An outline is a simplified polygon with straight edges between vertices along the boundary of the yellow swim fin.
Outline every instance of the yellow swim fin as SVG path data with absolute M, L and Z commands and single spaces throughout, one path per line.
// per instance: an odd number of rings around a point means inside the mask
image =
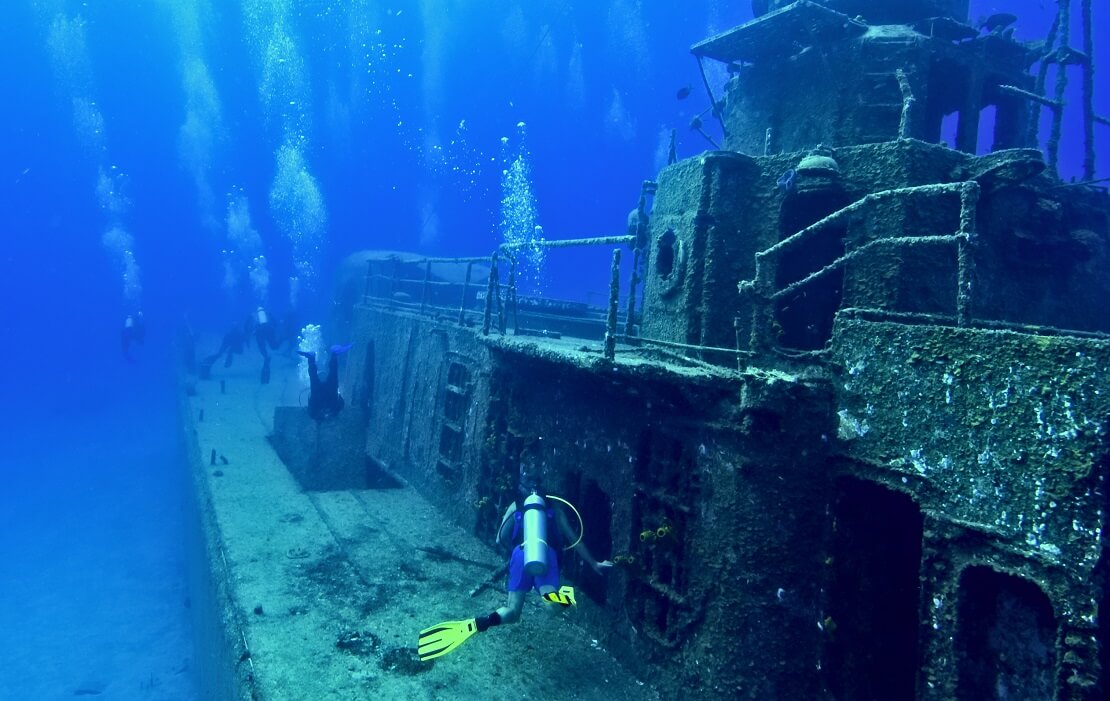
M 576 605 L 574 593 L 574 588 L 568 585 L 564 585 L 557 591 L 553 591 L 542 595 L 543 599 L 551 603 L 559 604 L 565 606 L 572 606 Z
M 419 636 L 418 653 L 420 660 L 424 661 L 432 659 L 448 653 L 452 651 L 477 632 L 476 618 L 462 621 L 448 621 L 432 626 L 421 631 Z

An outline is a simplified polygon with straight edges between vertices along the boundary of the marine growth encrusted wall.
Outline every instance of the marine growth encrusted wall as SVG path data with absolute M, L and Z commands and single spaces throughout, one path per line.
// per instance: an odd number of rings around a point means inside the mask
M 356 343 L 342 393 L 366 420 L 366 458 L 412 485 L 444 515 L 489 543 L 517 489 L 524 446 L 539 443 L 545 486 L 581 508 L 588 548 L 617 566 L 602 577 L 574 561 L 563 572 L 581 591 L 577 621 L 667 699 L 1099 699 L 1108 687 L 1110 636 L 1107 523 L 1110 464 L 1110 316 L 1110 197 L 1103 189 L 1062 183 L 1048 171 L 1025 121 L 1030 111 L 1000 85 L 1029 86 L 1029 49 L 1002 33 L 966 27 L 967 0 L 780 2 L 753 2 L 758 20 L 694 46 L 695 55 L 725 61 L 733 75 L 720 116 L 727 147 L 674 163 L 660 172 L 647 232 L 639 335 L 607 358 L 593 341 L 481 331 L 392 292 L 371 292 L 348 316 Z M 980 110 L 996 105 L 995 153 L 975 157 Z M 959 112 L 954 149 L 937 143 L 944 115 Z
M 347 390 L 368 407 L 367 455 L 417 488 L 449 519 L 470 526 L 478 537 L 491 543 L 505 505 L 517 497 L 519 456 L 527 443 L 540 439 L 545 487 L 573 501 L 583 513 L 586 544 L 598 559 L 611 558 L 618 565 L 601 578 L 571 556 L 563 573 L 594 606 L 580 606 L 576 618 L 603 644 L 667 697 L 710 698 L 738 694 L 745 699 L 815 697 L 823 686 L 815 666 L 821 655 L 821 579 L 828 484 L 825 456 L 835 429 L 831 387 L 825 380 L 806 381 L 780 372 L 695 369 L 627 356 L 614 364 L 575 342 L 479 335 L 475 330 L 377 307 L 356 306 L 353 318 L 359 348 L 372 349 L 374 360 L 349 377 Z M 461 422 L 450 418 L 451 367 L 465 357 L 469 374 L 468 407 Z M 455 470 L 448 466 L 454 425 L 461 429 Z
M 472 329 L 379 306 L 356 306 L 353 320 L 363 355 L 344 390 L 369 413 L 367 455 L 419 488 L 445 515 L 489 542 L 505 504 L 516 497 L 517 468 L 524 445 L 539 437 L 546 485 L 580 506 L 592 553 L 619 563 L 602 578 L 574 561 L 564 571 L 588 602 L 576 616 L 599 641 L 666 696 L 697 698 L 980 698 L 986 688 L 1007 688 L 1013 698 L 1095 698 L 1100 668 L 1098 607 L 1107 599 L 1101 578 L 1110 385 L 1098 372 L 1110 359 L 1110 341 L 871 320 L 861 312 L 841 313 L 832 332 L 828 360 L 801 373 L 654 362 L 626 352 L 614 364 L 577 342 L 481 334 Z M 466 398 L 466 411 L 449 408 L 458 393 Z
M 1027 632 L 1011 640 L 993 641 L 994 653 L 1020 658 L 1020 648 L 1040 641 L 1046 652 L 1037 665 L 993 671 L 1006 687 L 1025 686 L 1049 698 L 1060 688 L 1063 698 L 1090 698 L 1099 676 L 1099 606 L 1106 604 L 1102 567 L 1107 500 L 1105 486 L 1110 460 L 1106 430 L 1110 413 L 1109 342 L 1016 333 L 869 322 L 842 315 L 837 324 L 832 351 L 843 372 L 837 393 L 841 452 L 850 462 L 846 470 L 910 495 L 926 519 L 920 596 L 924 612 L 921 698 L 967 698 L 984 682 L 968 669 L 987 653 L 975 647 L 975 631 L 1005 623 L 1002 604 L 969 614 L 985 585 L 976 584 L 977 571 L 1006 574 L 1029 585 L 1026 593 L 1005 598 L 1007 609 L 1033 618 L 1044 596 L 1045 634 Z
M 1106 449 L 1104 435 L 1110 411 L 1110 380 L 1104 373 L 1110 359 L 1110 342 L 990 331 L 866 322 L 843 317 L 838 323 L 834 354 L 844 369 L 839 432 L 851 457 L 880 467 L 910 485 L 929 484 L 919 497 L 923 509 L 986 530 L 1027 554 L 1089 573 L 1099 557 L 1100 501 L 1093 493 L 1099 486 L 1098 466 Z

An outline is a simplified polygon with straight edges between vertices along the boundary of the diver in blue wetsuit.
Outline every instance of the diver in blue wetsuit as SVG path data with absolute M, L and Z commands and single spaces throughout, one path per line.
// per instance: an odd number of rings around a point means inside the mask
M 564 550 L 574 550 L 598 575 L 613 565 L 609 560 L 598 562 L 582 541 L 580 532 L 576 534 L 571 527 L 563 510 L 555 508 L 556 501 L 571 505 L 560 497 L 544 493 L 540 480 L 541 470 L 539 441 L 534 441 L 521 456 L 521 493 L 527 494 L 519 508 L 515 501 L 505 511 L 498 533 L 497 543 L 510 548 L 506 604 L 491 613 L 467 620 L 446 622 L 421 631 L 417 651 L 421 660 L 429 660 L 452 651 L 474 634 L 504 623 L 519 622 L 527 592 L 535 590 L 549 603 L 564 606 L 576 605 L 573 587 L 561 585 L 560 556 Z

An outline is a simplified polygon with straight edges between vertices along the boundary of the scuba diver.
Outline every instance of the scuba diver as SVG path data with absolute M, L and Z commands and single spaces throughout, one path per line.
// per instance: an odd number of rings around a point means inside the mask
M 271 371 L 271 357 L 269 351 L 270 347 L 277 348 L 279 344 L 276 339 L 273 325 L 269 322 L 269 316 L 263 307 L 259 306 L 255 313 L 256 322 L 254 332 L 257 345 L 263 357 L 263 364 L 260 379 L 260 384 L 269 384 Z M 311 362 L 314 368 L 314 358 Z
M 235 354 L 244 354 L 246 339 L 250 331 L 251 319 L 249 318 L 242 324 L 233 324 L 223 336 L 220 347 L 217 352 L 204 358 L 200 365 L 200 378 L 205 379 L 210 377 L 212 368 L 217 360 L 226 353 L 225 361 L 223 367 L 228 369 L 232 364 Z
M 316 360 L 315 353 L 307 351 L 296 351 L 307 360 L 310 383 L 310 393 L 308 403 L 308 414 L 317 422 L 335 417 L 344 407 L 344 401 L 338 392 L 338 356 L 350 350 L 353 344 L 333 345 L 330 349 L 327 380 L 320 381 Z
M 254 329 L 254 336 L 258 347 L 263 359 L 260 382 L 262 384 L 268 384 L 271 376 L 271 349 L 278 350 L 284 342 L 295 340 L 296 334 L 292 313 L 287 314 L 284 318 L 273 322 L 264 307 L 259 306 L 253 315 Z
M 498 625 L 515 623 L 520 620 L 526 594 L 534 588 L 546 602 L 563 607 L 576 605 L 573 587 L 561 584 L 559 543 L 571 543 L 560 550 L 574 550 L 598 575 L 614 564 L 607 560 L 598 563 L 582 541 L 582 523 L 580 515 L 570 502 L 555 495 L 545 495 L 539 483 L 539 444 L 538 439 L 526 449 L 521 462 L 521 492 L 527 494 L 520 509 L 515 501 L 506 509 L 497 536 L 497 542 L 510 549 L 506 604 L 488 614 L 467 620 L 443 622 L 419 632 L 418 655 L 422 661 L 433 659 L 454 650 L 474 634 Z M 553 507 L 556 501 L 566 504 L 578 516 L 580 529 L 577 535 L 572 529 L 564 512 Z
M 131 353 L 132 346 L 136 344 L 142 345 L 145 341 L 145 323 L 142 312 L 138 312 L 134 315 L 128 315 L 125 319 L 124 325 L 121 331 L 121 342 L 123 354 L 126 360 L 132 363 L 136 362 Z

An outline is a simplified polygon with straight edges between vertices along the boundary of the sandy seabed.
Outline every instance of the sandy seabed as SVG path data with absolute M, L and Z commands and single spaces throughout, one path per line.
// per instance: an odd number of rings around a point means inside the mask
M 151 397 L 149 392 L 122 392 L 92 412 L 64 415 L 51 422 L 49 413 L 17 425 L 5 421 L 13 439 L 6 441 L 0 492 L 0 699 L 40 701 L 82 698 L 126 701 L 132 699 L 183 701 L 196 698 L 190 667 L 192 648 L 183 548 L 183 470 L 172 385 L 165 397 Z

